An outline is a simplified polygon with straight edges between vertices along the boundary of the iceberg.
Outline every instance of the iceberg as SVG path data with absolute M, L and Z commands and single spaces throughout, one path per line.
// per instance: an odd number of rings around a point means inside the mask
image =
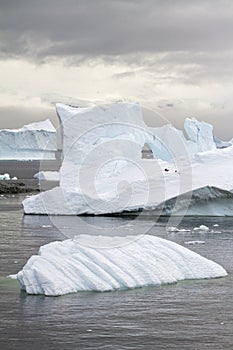
M 157 215 L 157 212 L 164 216 L 198 216 L 233 216 L 233 191 L 225 190 L 218 188 L 210 186 L 200 187 L 189 192 L 178 195 L 173 198 L 167 200 L 156 207 L 153 212 Z
M 35 179 L 47 181 L 54 181 L 58 182 L 59 180 L 59 172 L 57 171 L 41 171 L 37 173 L 34 176 Z
M 155 128 L 150 128 L 150 130 L 153 135 L 153 141 L 149 143 L 155 159 L 156 158 L 167 161 L 172 161 L 173 159 L 184 155 L 185 151 L 189 155 L 193 155 L 197 153 L 216 149 L 216 145 L 214 141 L 213 130 L 213 126 L 205 122 L 200 122 L 195 118 L 186 118 L 184 124 L 184 128 L 187 135 L 187 140 L 185 137 L 182 130 L 178 130 L 170 124 L 165 125 L 161 127 Z
M 61 125 L 63 146 L 62 163 L 59 173 L 59 185 L 53 189 L 28 198 L 23 201 L 24 213 L 29 214 L 63 215 L 102 214 L 147 211 L 159 212 L 163 215 L 233 215 L 232 193 L 233 185 L 233 169 L 232 164 L 233 146 L 217 149 L 215 144 L 211 125 L 194 119 L 187 118 L 185 122 L 185 129 L 189 140 L 185 138 L 183 132 L 170 125 L 166 125 L 160 128 L 149 128 L 144 123 L 139 103 L 117 103 L 109 105 L 81 108 L 58 104 L 56 106 Z M 154 159 L 142 159 L 142 149 L 146 143 L 153 152 Z
M 32 256 L 23 268 L 16 276 L 22 289 L 29 294 L 43 294 L 49 296 L 56 296 L 83 291 L 110 291 L 149 286 L 159 286 L 163 284 L 176 282 L 187 279 L 213 278 L 226 276 L 227 272 L 219 265 L 173 242 L 149 235 L 118 237 L 108 237 L 79 235 L 73 240 L 69 239 L 62 242 L 53 242 L 41 247 L 38 255 Z M 108 240 L 114 241 L 116 247 L 106 248 L 99 248 L 97 244 L 102 247 L 106 244 Z M 95 247 L 91 246 L 95 238 Z
M 213 130 L 213 126 L 207 123 L 202 121 L 202 122 L 197 121 L 195 118 L 186 118 L 184 124 L 184 128 L 189 139 L 187 142 L 190 154 L 196 154 L 196 153 L 208 151 L 216 149 L 216 145 L 214 141 Z
M 32 160 L 51 159 L 55 159 L 55 153 L 57 149 L 56 134 L 56 130 L 53 126 L 49 119 L 47 120 L 26 125 L 19 129 L 6 129 L 0 130 L 0 160 Z

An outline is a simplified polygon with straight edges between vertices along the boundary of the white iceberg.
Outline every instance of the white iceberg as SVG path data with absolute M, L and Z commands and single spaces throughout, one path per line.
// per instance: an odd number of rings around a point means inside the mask
M 213 130 L 213 126 L 205 122 L 200 122 L 194 118 L 186 118 L 184 124 L 184 128 L 187 135 L 187 140 L 182 131 L 177 129 L 169 124 L 156 128 L 149 128 L 154 137 L 152 142 L 149 141 L 149 145 L 153 153 L 154 157 L 162 160 L 169 161 L 180 156 L 184 156 L 184 149 L 189 155 L 193 155 L 197 153 L 216 149 L 216 145 L 214 141 Z
M 16 276 L 20 284 L 21 288 L 29 294 L 43 294 L 49 296 L 55 296 L 82 291 L 109 291 L 118 290 L 171 283 L 187 279 L 192 279 L 213 278 L 226 276 L 227 272 L 219 265 L 173 242 L 149 235 L 134 237 L 136 236 L 116 237 L 104 237 L 82 236 L 82 235 L 73 240 L 69 239 L 62 242 L 54 242 L 41 247 L 39 251 L 39 255 L 32 256 L 20 272 Z M 102 247 L 107 243 L 106 240 L 110 240 L 115 242 L 115 247 L 109 248 L 98 248 L 92 246 L 93 240 Z
M 53 126 L 49 119 L 47 120 L 26 125 L 19 129 L 4 129 L 0 130 L 0 160 L 23 160 L 46 159 L 55 159 L 55 153 L 57 149 L 56 134 L 56 130 Z
M 214 141 L 213 130 L 213 126 L 207 123 L 202 121 L 202 122 L 197 121 L 195 118 L 186 118 L 184 124 L 184 128 L 186 132 L 189 139 L 188 143 L 189 151 L 190 154 L 195 154 L 201 152 L 203 152 L 216 149 L 216 146 Z
M 47 181 L 54 181 L 58 182 L 59 180 L 59 172 L 57 171 L 41 171 L 37 173 L 34 176 L 35 179 Z
M 59 172 L 60 179 L 59 186 L 53 189 L 23 200 L 24 212 L 28 214 L 68 215 L 119 213 L 125 211 L 140 211 L 153 210 L 164 215 L 233 215 L 233 169 L 232 164 L 233 146 L 222 149 L 217 149 L 213 139 L 212 126 L 194 119 L 186 119 L 185 127 L 189 140 L 185 138 L 182 132 L 170 126 L 166 126 L 156 129 L 147 127 L 144 122 L 139 104 L 135 103 L 118 103 L 110 105 L 85 108 L 78 108 L 57 104 L 57 112 L 61 122 L 63 141 L 63 156 L 62 165 Z M 142 148 L 145 144 L 149 145 L 156 159 L 141 159 Z M 171 161 L 164 161 L 170 157 Z

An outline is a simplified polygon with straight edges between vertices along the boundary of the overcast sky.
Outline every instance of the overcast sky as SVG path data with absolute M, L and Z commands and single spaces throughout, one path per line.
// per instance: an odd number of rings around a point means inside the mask
M 139 101 L 143 107 L 146 120 L 155 125 L 170 121 L 181 128 L 184 118 L 195 116 L 200 120 L 205 120 L 214 124 L 216 134 L 226 139 L 233 136 L 233 0 L 66 0 L 0 0 L 0 128 L 19 127 L 25 123 L 50 117 L 56 123 L 53 102 L 66 102 L 83 104 L 106 102 L 122 99 Z

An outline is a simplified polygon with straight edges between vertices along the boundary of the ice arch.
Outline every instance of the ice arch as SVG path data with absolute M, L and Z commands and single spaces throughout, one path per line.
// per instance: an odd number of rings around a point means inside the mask
M 161 176 L 159 161 L 171 161 L 182 156 L 189 161 L 190 156 L 203 150 L 213 149 L 217 146 L 213 142 L 212 128 L 209 124 L 199 122 L 195 119 L 187 119 L 185 125 L 186 131 L 190 139 L 186 140 L 182 131 L 174 128 L 170 123 L 159 128 L 150 128 L 144 123 L 140 105 L 136 103 L 120 103 L 84 108 L 69 106 L 57 103 L 56 107 L 62 129 L 63 155 L 62 165 L 60 169 L 60 182 L 59 187 L 24 200 L 23 204 L 25 213 L 32 214 L 65 214 L 69 215 L 90 214 L 101 214 L 146 208 L 153 208 L 161 202 L 165 200 L 163 191 L 158 190 L 165 179 Z M 176 186 L 169 190 L 167 197 L 176 196 L 179 191 L 183 192 L 190 191 L 190 173 L 186 177 L 187 162 L 182 162 L 184 171 L 179 172 L 179 179 L 175 178 Z M 145 142 L 149 145 L 155 158 L 149 167 L 141 158 L 141 151 Z M 152 183 L 156 193 L 150 197 L 150 204 L 145 199 L 145 187 Z M 131 194 L 127 192 L 130 186 L 134 188 L 132 199 L 125 207 L 125 201 Z M 120 194 L 116 190 L 119 182 L 123 182 L 126 180 L 129 185 L 120 187 Z M 119 201 L 119 206 L 111 206 L 110 201 Z M 124 198 L 124 202 L 120 202 L 122 193 Z M 180 188 L 181 179 L 185 186 Z M 103 201 L 103 197 L 107 200 L 107 204 Z M 105 169 L 101 173 L 100 169 Z M 186 176 L 185 180 L 181 176 Z

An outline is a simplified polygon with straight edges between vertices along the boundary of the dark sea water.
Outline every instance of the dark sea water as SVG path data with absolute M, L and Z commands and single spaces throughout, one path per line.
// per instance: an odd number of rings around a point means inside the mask
M 23 216 L 21 205 L 23 196 L 9 197 L 0 197 L 0 349 L 39 350 L 49 349 L 53 350 L 88 349 L 188 349 L 202 350 L 233 349 L 233 218 L 186 218 L 180 224 L 180 228 L 191 229 L 202 224 L 209 226 L 210 230 L 207 234 L 194 231 L 167 233 L 164 229 L 166 223 L 165 219 L 159 221 L 151 228 L 150 233 L 179 243 L 221 264 L 229 273 L 229 277 L 209 280 L 185 281 L 176 284 L 159 287 L 149 287 L 125 291 L 99 293 L 95 292 L 85 292 L 58 297 L 30 296 L 20 291 L 17 281 L 6 278 L 7 275 L 17 273 L 23 266 L 31 255 L 37 253 L 39 246 L 55 240 L 63 240 L 64 236 L 47 216 Z M 86 223 L 90 221 L 92 225 L 108 227 L 126 224 L 130 218 L 90 217 L 79 220 L 79 227 L 74 228 L 81 233 L 86 227 Z M 71 218 L 64 216 L 61 220 L 63 227 L 69 228 L 73 226 Z M 205 244 L 186 245 L 190 241 L 201 241 Z M 213 227 L 217 222 L 220 227 Z M 149 220 L 148 215 L 144 220 Z

